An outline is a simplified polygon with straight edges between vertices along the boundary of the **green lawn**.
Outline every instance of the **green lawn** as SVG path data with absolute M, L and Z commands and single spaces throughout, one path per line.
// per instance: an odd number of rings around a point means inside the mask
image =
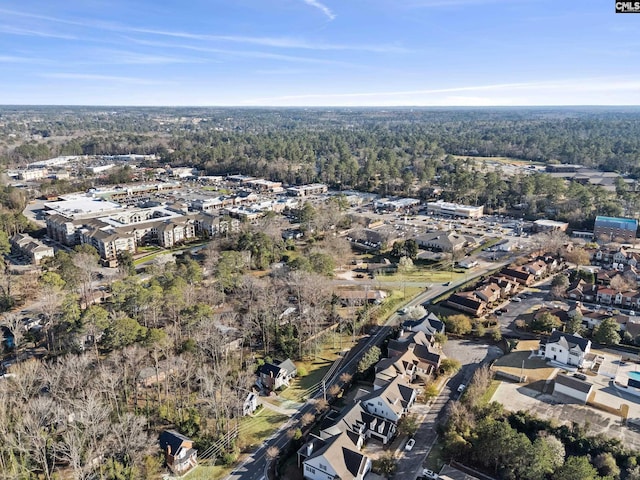
M 298 368 L 303 367 L 308 373 L 307 375 L 295 378 L 291 385 L 280 394 L 281 397 L 292 401 L 301 402 L 305 401 L 307 392 L 308 389 L 318 385 L 331 366 L 333 362 L 332 362 L 319 358 L 317 360 L 308 362 L 296 362 Z
M 454 271 L 432 270 L 417 269 L 411 272 L 405 272 L 386 275 L 384 274 L 375 277 L 382 282 L 412 282 L 435 283 L 441 283 L 449 281 L 455 281 L 463 275 Z
M 184 478 L 186 480 L 216 480 L 221 479 L 229 475 L 235 466 L 222 466 L 218 465 L 214 466 L 204 465 L 200 465 L 187 474 Z
M 488 404 L 495 393 L 499 386 L 502 382 L 496 379 L 492 380 L 490 385 L 486 392 L 485 392 L 479 400 L 479 405 L 483 405 Z
M 283 424 L 288 420 L 288 416 L 279 414 L 264 407 L 253 417 L 242 417 L 240 424 L 240 438 L 238 443 L 241 448 L 245 451 L 251 450 L 261 444 Z

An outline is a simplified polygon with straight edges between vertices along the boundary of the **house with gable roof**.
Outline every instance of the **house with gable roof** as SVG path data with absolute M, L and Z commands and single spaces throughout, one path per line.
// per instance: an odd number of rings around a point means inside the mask
M 586 358 L 590 351 L 591 345 L 591 341 L 576 334 L 563 333 L 555 330 L 544 344 L 541 340 L 540 348 L 540 352 L 546 359 L 581 368 L 584 365 Z
M 372 463 L 370 458 L 359 452 L 362 444 L 358 436 L 347 432 L 343 432 L 326 439 L 312 436 L 311 440 L 298 450 L 298 465 L 302 467 L 304 479 L 309 480 L 363 480 L 365 476 L 371 469 Z
M 160 436 L 159 440 L 160 446 L 165 455 L 167 465 L 174 474 L 183 475 L 196 466 L 197 466 L 197 451 L 193 447 L 193 441 L 181 434 L 173 430 L 165 430 Z
M 331 412 L 326 416 L 321 425 L 320 437 L 326 439 L 343 432 L 350 432 L 359 436 L 364 440 L 372 438 L 379 440 L 385 445 L 389 443 L 395 435 L 397 428 L 396 423 L 371 413 L 365 407 L 361 401 L 346 407 L 341 412 Z
M 486 302 L 480 298 L 473 292 L 467 292 L 463 291 L 451 295 L 446 302 L 446 306 L 450 307 L 457 310 L 469 313 L 477 317 L 483 314 L 487 306 Z
M 501 299 L 501 290 L 500 286 L 495 283 L 489 283 L 482 286 L 475 290 L 474 294 L 485 302 L 489 304 L 496 302 Z
M 271 390 L 276 390 L 279 388 L 289 386 L 291 379 L 297 375 L 297 368 L 293 362 L 289 359 L 279 363 L 264 363 L 258 370 L 258 378 L 257 382 L 259 386 Z
M 430 312 L 424 317 L 418 320 L 408 320 L 403 322 L 402 326 L 406 331 L 415 332 L 421 331 L 428 335 L 434 335 L 437 333 L 445 333 L 445 325 L 434 313 Z
M 397 423 L 409 410 L 415 402 L 417 395 L 416 390 L 411 387 L 400 377 L 396 377 L 390 382 L 380 388 L 373 391 L 359 398 L 359 399 L 368 412 L 375 415 Z

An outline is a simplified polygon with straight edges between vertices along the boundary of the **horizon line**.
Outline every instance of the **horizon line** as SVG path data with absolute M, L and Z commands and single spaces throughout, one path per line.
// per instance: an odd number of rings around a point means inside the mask
M 95 107 L 118 107 L 141 108 L 235 108 L 240 109 L 263 108 L 283 109 L 302 108 L 334 108 L 347 109 L 352 108 L 373 109 L 377 108 L 382 109 L 388 109 L 392 108 L 403 109 L 428 109 L 432 108 L 443 109 L 449 108 L 456 109 L 485 109 L 498 108 L 502 109 L 517 108 L 627 108 L 635 108 L 640 107 L 640 103 L 636 104 L 543 104 L 497 105 L 312 105 L 263 105 L 257 104 L 253 105 L 241 104 L 235 105 L 211 104 L 207 105 L 183 104 L 148 105 L 140 104 L 67 104 L 43 103 L 39 104 L 19 103 L 0 103 L 0 108 L 7 107 Z

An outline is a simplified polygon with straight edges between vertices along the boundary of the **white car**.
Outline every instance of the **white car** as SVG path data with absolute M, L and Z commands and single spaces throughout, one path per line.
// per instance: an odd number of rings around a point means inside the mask
M 405 450 L 407 451 L 411 451 L 415 444 L 415 439 L 411 438 L 411 440 L 410 438 L 405 446 Z
M 422 474 L 422 476 L 429 480 L 437 480 L 439 479 L 439 475 L 432 471 L 428 469 L 423 469 Z
M 460 384 L 458 388 L 457 387 L 457 392 L 460 393 L 464 392 L 465 388 L 466 390 L 466 385 L 464 384 Z
M 516 297 L 512 298 L 512 301 L 515 302 L 521 302 L 522 300 L 522 299 L 518 297 Z

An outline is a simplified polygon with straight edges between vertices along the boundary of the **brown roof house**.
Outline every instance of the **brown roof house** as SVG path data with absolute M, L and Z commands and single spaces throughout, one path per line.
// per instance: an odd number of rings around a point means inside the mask
M 506 267 L 501 270 L 501 275 L 522 285 L 529 286 L 533 284 L 535 280 L 535 276 L 523 267 L 519 266 L 513 267 Z
M 165 430 L 160 436 L 159 441 L 161 449 L 163 450 L 168 468 L 176 475 L 183 475 L 196 466 L 197 466 L 197 451 L 193 447 L 193 441 L 177 432 L 173 430 Z
M 474 292 L 460 292 L 450 296 L 446 303 L 446 305 L 454 309 L 472 314 L 475 316 L 480 316 L 486 308 L 486 302 L 478 297 Z

